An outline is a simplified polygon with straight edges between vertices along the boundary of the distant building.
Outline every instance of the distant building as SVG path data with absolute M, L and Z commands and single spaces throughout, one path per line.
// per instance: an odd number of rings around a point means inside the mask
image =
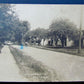
M 46 38 L 45 41 L 43 38 L 41 41 L 41 45 L 44 46 L 48 45 L 48 42 L 51 40 Z M 73 45 L 73 41 L 68 39 L 67 37 L 67 43 L 66 47 L 69 47 Z M 61 45 L 61 41 L 62 40 L 58 39 L 57 46 L 61 46 L 62 44 Z M 54 39 L 53 41 L 53 45 L 51 46 L 56 46 L 55 43 Z
M 67 37 L 67 47 L 69 47 L 73 45 L 73 41 L 68 39 Z

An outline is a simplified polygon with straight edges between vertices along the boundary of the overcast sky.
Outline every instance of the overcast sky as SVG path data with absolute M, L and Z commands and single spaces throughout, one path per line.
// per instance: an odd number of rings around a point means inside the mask
M 70 19 L 70 21 L 71 21 L 75 24 L 76 24 L 79 29 L 80 21 L 80 13 L 81 15 L 80 11 L 81 7 L 80 5 L 39 5 L 25 4 L 16 4 L 14 8 L 16 12 L 20 19 L 21 20 L 25 20 L 29 21 L 30 24 L 32 29 L 39 28 L 37 27 L 45 28 L 49 28 L 49 26 L 52 22 L 53 20 L 61 18 L 66 19 Z M 84 25 L 82 27 L 82 29 L 84 29 Z M 83 15 L 83 19 L 84 20 L 84 17 Z M 84 23 L 84 21 L 83 20 L 83 23 Z M 82 7 L 84 7 L 83 5 Z M 84 15 L 84 13 L 82 14 Z M 84 9 L 83 10 L 84 12 Z

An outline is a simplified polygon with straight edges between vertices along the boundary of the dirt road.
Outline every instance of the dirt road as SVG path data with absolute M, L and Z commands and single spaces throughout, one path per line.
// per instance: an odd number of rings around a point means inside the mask
M 9 48 L 7 47 L 9 46 L 4 46 L 2 49 L 1 53 L 2 52 L 1 54 L 0 52 L 0 81 L 12 82 L 10 81 L 15 82 L 27 82 L 28 80 L 21 75 L 20 74 L 18 66 L 17 66 L 15 61 L 11 53 L 10 52 Z
M 24 52 L 24 54 L 28 55 L 32 57 L 36 60 L 41 62 L 45 65 L 55 70 L 60 81 L 84 81 L 84 57 L 74 56 L 76 55 L 71 55 L 63 53 L 56 52 L 47 50 L 39 49 L 31 47 L 25 47 L 21 50 L 20 47 L 21 46 L 12 46 L 18 48 L 20 50 Z

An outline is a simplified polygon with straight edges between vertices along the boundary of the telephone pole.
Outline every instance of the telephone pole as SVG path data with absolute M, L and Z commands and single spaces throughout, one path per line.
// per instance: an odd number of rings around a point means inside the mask
M 79 44 L 78 53 L 81 53 L 81 36 L 82 32 L 81 29 L 82 31 L 82 26 L 83 14 L 83 6 L 81 4 L 81 9 L 80 13 L 81 11 L 80 16 L 80 23 L 79 36 Z

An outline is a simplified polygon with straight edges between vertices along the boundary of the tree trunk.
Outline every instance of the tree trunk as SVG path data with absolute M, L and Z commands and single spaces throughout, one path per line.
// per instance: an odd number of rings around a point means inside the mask
M 81 47 L 83 47 L 83 38 L 81 41 Z

